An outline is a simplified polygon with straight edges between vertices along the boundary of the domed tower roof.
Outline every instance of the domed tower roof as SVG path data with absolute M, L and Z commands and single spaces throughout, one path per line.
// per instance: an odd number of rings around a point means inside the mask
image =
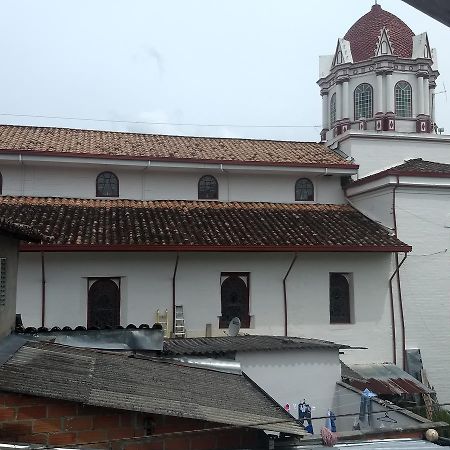
M 386 28 L 391 42 L 394 55 L 405 58 L 412 58 L 414 33 L 403 21 L 396 16 L 382 9 L 380 5 L 375 4 L 370 11 L 359 19 L 347 32 L 344 39 L 350 42 L 351 49 L 354 63 L 370 59 L 375 56 L 375 52 L 382 29 Z

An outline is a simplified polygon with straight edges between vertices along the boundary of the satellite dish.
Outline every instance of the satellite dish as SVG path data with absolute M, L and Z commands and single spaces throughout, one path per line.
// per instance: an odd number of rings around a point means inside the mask
M 230 322 L 229 324 L 228 331 L 229 336 L 237 336 L 240 330 L 241 324 L 241 322 L 239 318 L 238 317 L 234 317 Z

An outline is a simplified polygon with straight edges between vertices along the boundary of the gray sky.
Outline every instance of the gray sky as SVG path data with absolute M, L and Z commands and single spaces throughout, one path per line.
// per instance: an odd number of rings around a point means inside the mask
M 59 126 L 122 131 L 140 131 L 152 133 L 247 137 L 277 139 L 318 140 L 321 121 L 321 101 L 317 84 L 319 54 L 333 54 L 337 41 L 358 18 L 370 10 L 373 0 L 171 0 L 0 0 L 2 8 L 0 35 L 1 68 L 0 79 L 0 123 Z M 431 46 L 438 49 L 440 75 L 437 91 L 442 91 L 444 82 L 449 92 L 437 95 L 437 123 L 450 134 L 450 29 L 398 0 L 380 0 L 382 7 L 397 15 L 409 25 L 415 33 L 428 32 Z M 100 121 L 8 116 L 4 114 L 92 118 Z M 219 126 L 152 125 L 126 122 L 161 122 L 175 124 L 198 124 Z

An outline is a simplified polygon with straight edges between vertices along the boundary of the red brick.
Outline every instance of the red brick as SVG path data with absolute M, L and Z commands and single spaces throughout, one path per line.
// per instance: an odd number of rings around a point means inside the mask
M 76 416 L 77 414 L 77 406 L 74 402 L 74 404 L 70 403 L 58 403 L 54 404 L 48 405 L 47 410 L 47 417 L 51 418 L 53 417 Z
M 97 407 L 86 405 L 78 405 L 78 415 L 93 415 L 91 416 L 98 415 L 104 415 L 109 413 L 113 410 L 107 408 Z
M 47 416 L 47 407 L 44 405 L 35 405 L 37 406 L 18 407 L 17 419 L 21 420 L 24 419 L 37 419 L 46 418 Z
M 1 407 L 0 408 L 0 421 L 4 421 L 8 420 L 15 419 L 16 412 L 15 408 Z
M 211 435 L 201 435 L 194 437 L 191 438 L 191 450 L 203 450 L 216 449 L 217 447 L 216 437 L 215 436 L 210 434 Z
M 33 432 L 38 432 L 36 433 L 45 432 L 57 432 L 61 431 L 61 419 L 57 418 L 53 418 L 51 419 L 38 419 L 33 421 Z
M 79 416 L 75 417 L 69 417 L 64 419 L 64 428 L 63 426 L 64 431 L 84 431 L 93 429 L 93 420 L 92 416 Z
M 129 427 L 134 425 L 135 423 L 135 415 L 133 414 L 121 414 L 120 417 L 120 426 L 125 427 Z
M 108 439 L 117 439 L 132 438 L 138 436 L 140 436 L 135 434 L 135 429 L 132 427 L 122 427 L 113 429 L 107 431 Z
M 94 416 L 94 429 L 98 429 L 113 428 L 119 427 L 119 421 L 120 423 L 119 415 L 109 415 L 107 416 Z
M 51 445 L 58 445 L 75 444 L 76 442 L 76 433 L 66 432 L 62 432 L 64 433 L 60 433 L 50 434 L 48 438 L 48 444 Z
M 107 436 L 106 431 L 102 430 L 92 430 L 90 431 L 82 431 L 77 434 L 77 443 L 96 443 L 100 441 L 105 441 L 107 440 Z
M 20 435 L 31 434 L 32 432 L 32 422 L 30 421 L 24 421 L 20 422 L 16 421 L 17 422 L 5 423 L 3 424 L 1 430 L 6 434 L 17 435 L 15 436 Z
M 45 404 L 45 400 L 38 397 L 24 395 L 16 394 L 7 394 L 4 398 L 4 404 L 7 406 L 24 406 L 40 404 Z
M 164 449 L 167 450 L 189 450 L 190 443 L 188 438 L 172 438 L 174 439 L 169 439 L 165 440 L 165 444 Z
M 246 448 L 249 447 L 257 447 L 259 443 L 261 437 L 266 440 L 266 435 L 264 435 L 260 432 L 256 430 L 247 430 L 241 432 L 242 438 L 242 447 Z
M 239 430 L 235 430 L 227 433 L 222 433 L 217 435 L 217 449 L 236 449 L 241 448 L 241 433 Z
M 28 443 L 37 444 L 47 444 L 48 440 L 48 435 L 46 434 L 32 434 L 28 435 L 20 435 L 18 438 L 18 442 Z

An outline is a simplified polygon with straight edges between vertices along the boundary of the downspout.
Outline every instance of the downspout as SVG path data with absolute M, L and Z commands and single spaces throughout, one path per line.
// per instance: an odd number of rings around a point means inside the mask
M 176 278 L 178 267 L 179 257 L 179 253 L 177 252 L 175 264 L 173 273 L 172 282 L 172 331 L 173 337 L 175 334 L 175 320 L 176 300 Z
M 295 253 L 290 265 L 283 279 L 283 283 L 284 305 L 284 336 L 288 336 L 288 309 L 287 296 L 286 281 L 296 261 L 297 257 L 297 253 Z
M 405 369 L 406 367 L 406 340 L 405 325 L 403 304 L 402 297 L 401 282 L 400 273 L 399 269 L 406 259 L 407 255 L 406 252 L 403 261 L 399 264 L 399 260 L 398 253 L 396 253 L 395 258 L 397 270 L 397 285 L 399 300 L 400 316 L 401 320 L 402 342 L 402 368 Z M 400 184 L 399 175 L 396 176 L 397 181 L 395 186 L 393 190 L 393 213 L 394 231 L 395 237 L 398 237 L 398 233 L 396 211 L 396 191 Z
M 44 327 L 45 325 L 46 300 L 46 286 L 45 267 L 45 263 L 44 252 L 41 252 L 41 326 Z

